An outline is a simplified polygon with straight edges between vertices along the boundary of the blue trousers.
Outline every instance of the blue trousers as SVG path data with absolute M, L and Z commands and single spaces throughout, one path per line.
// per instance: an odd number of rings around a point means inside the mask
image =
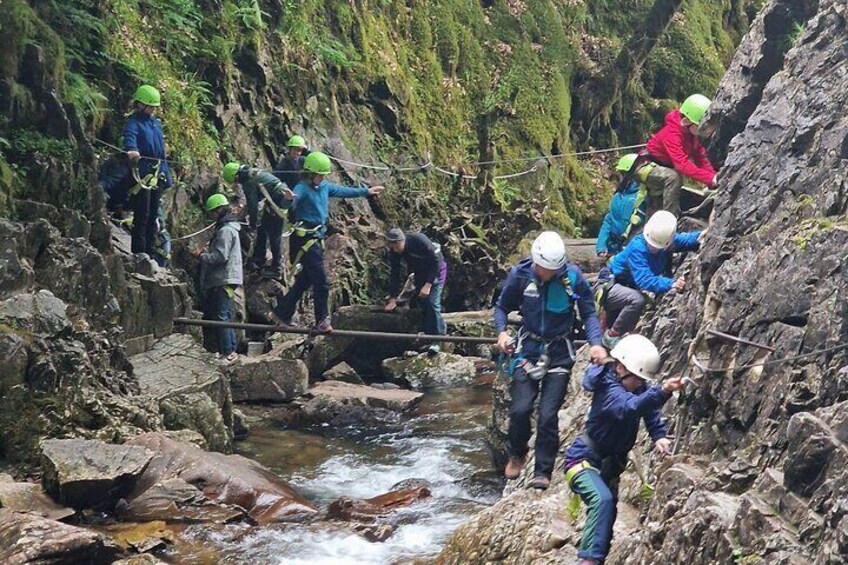
M 617 517 L 618 483 L 618 476 L 605 480 L 597 470 L 591 468 L 580 471 L 574 478 L 570 486 L 571 490 L 581 497 L 587 508 L 587 517 L 578 553 L 578 557 L 586 559 L 595 559 L 602 563 L 605 559 L 610 549 L 614 524 Z
M 535 476 L 551 477 L 559 444 L 558 425 L 558 412 L 564 400 L 568 388 L 570 372 L 548 372 L 540 381 L 534 380 L 527 376 L 521 368 L 516 368 L 510 384 L 511 403 L 509 409 L 508 439 L 507 452 L 511 457 L 522 458 L 529 452 L 528 442 L 532 433 L 531 424 L 531 416 L 537 395 L 541 394 L 536 427 L 535 460 Z
M 207 290 L 203 304 L 204 308 L 204 319 L 222 321 L 231 321 L 233 317 L 232 309 L 233 305 L 233 300 L 224 286 L 218 286 Z M 236 341 L 235 330 L 228 328 L 213 328 L 216 338 L 216 342 L 218 353 L 224 356 L 228 355 L 236 350 Z
M 280 301 L 275 311 L 276 315 L 285 320 L 291 319 L 294 314 L 297 304 L 306 290 L 311 286 L 313 290 L 314 311 L 316 323 L 321 323 L 328 315 L 329 285 L 324 266 L 323 250 L 321 242 L 315 242 L 303 256 L 300 261 L 302 268 L 295 278 L 294 283 L 291 288 Z M 290 252 L 293 259 L 307 239 L 292 236 Z
M 441 314 L 441 298 L 443 289 L 440 284 L 434 284 L 427 299 L 420 300 L 423 312 L 423 330 L 425 334 L 434 335 L 446 335 L 446 325 Z

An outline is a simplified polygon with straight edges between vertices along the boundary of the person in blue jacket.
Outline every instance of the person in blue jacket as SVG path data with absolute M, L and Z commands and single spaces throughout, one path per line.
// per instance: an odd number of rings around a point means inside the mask
M 598 256 L 605 260 L 619 252 L 638 228 L 644 224 L 645 218 L 647 188 L 634 179 L 630 171 L 638 156 L 635 152 L 623 156 L 618 162 L 616 168 L 621 176 L 618 187 L 610 202 L 609 212 L 604 217 L 596 242 L 596 252 Z
M 674 391 L 683 390 L 684 384 L 680 377 L 668 379 L 661 384 L 649 386 L 660 368 L 659 352 L 652 342 L 641 335 L 631 334 L 621 340 L 611 352 L 611 363 L 590 365 L 584 375 L 582 385 L 587 392 L 593 393 L 591 407 L 585 422 L 585 431 L 575 439 L 565 453 L 565 479 L 571 490 L 581 497 L 588 508 L 587 518 L 578 552 L 579 565 L 592 565 L 603 563 L 609 551 L 615 519 L 617 515 L 618 481 L 628 462 L 628 455 L 635 444 L 641 419 L 645 424 L 657 452 L 664 455 L 670 452 L 671 445 L 660 411 Z
M 680 292 L 685 290 L 686 282 L 683 277 L 671 278 L 671 264 L 674 252 L 698 251 L 703 232 L 676 233 L 677 218 L 668 211 L 660 210 L 650 217 L 645 227 L 644 233 L 637 236 L 619 253 L 611 260 L 610 268 L 615 282 L 606 291 L 604 306 L 608 328 L 604 335 L 604 345 L 612 348 L 622 336 L 634 330 L 641 316 L 649 296 L 661 295 L 673 290 Z
M 558 413 L 567 391 L 571 368 L 574 362 L 574 353 L 570 338 L 575 320 L 576 307 L 584 324 L 592 358 L 598 362 L 606 358 L 607 352 L 601 345 L 601 330 L 590 287 L 577 266 L 568 264 L 564 242 L 557 232 L 547 231 L 540 234 L 532 244 L 531 257 L 522 261 L 510 271 L 494 309 L 494 318 L 500 351 L 510 356 L 507 371 L 511 378 L 507 452 L 509 457 L 504 474 L 507 480 L 517 479 L 524 469 L 531 431 L 530 420 L 536 398 L 541 393 L 536 429 L 534 488 L 544 490 L 549 486 L 559 442 Z M 519 310 L 522 317 L 522 326 L 515 341 L 507 331 L 508 313 Z
M 286 192 L 286 198 L 293 197 L 284 203 L 285 208 L 293 208 L 294 230 L 290 239 L 291 262 L 297 272 L 294 283 L 272 312 L 272 319 L 283 325 L 291 325 L 297 304 L 304 292 L 311 286 L 313 293 L 316 330 L 322 333 L 332 332 L 328 308 L 329 286 L 324 266 L 323 243 L 327 228 L 329 198 L 354 198 L 380 195 L 384 186 L 360 187 L 346 187 L 330 183 L 324 178 L 332 172 L 330 157 L 320 152 L 313 152 L 304 161 L 302 179 L 293 189 L 293 194 Z
M 137 174 L 134 185 L 130 189 L 130 204 L 134 214 L 132 231 L 131 249 L 132 253 L 146 253 L 152 257 L 156 243 L 157 231 L 156 221 L 162 191 L 172 185 L 172 177 L 166 157 L 164 136 L 161 123 L 158 118 L 154 115 L 161 102 L 160 93 L 151 85 L 142 85 L 136 91 L 133 99 L 134 109 L 125 126 L 123 133 L 123 148 Z

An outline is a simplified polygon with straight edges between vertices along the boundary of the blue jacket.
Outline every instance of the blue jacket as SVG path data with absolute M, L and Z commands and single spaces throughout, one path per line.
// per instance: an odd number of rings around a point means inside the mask
M 660 386 L 643 386 L 634 393 L 628 392 L 619 381 L 615 373 L 615 363 L 604 365 L 589 365 L 584 374 L 582 385 L 585 390 L 593 393 L 592 404 L 585 422 L 585 433 L 591 439 L 598 451 L 594 450 L 587 445 L 582 436 L 578 436 L 567 450 L 565 456 L 566 466 L 587 459 L 592 466 L 600 468 L 602 459 L 609 457 L 625 458 L 635 444 L 639 427 L 640 419 L 644 420 L 647 429 L 651 438 L 655 441 L 667 437 L 667 428 L 660 415 L 660 410 L 670 397 L 664 393 Z
M 626 239 L 624 235 L 627 230 L 635 211 L 641 185 L 635 181 L 631 181 L 625 188 L 615 193 L 610 203 L 609 211 L 604 217 L 596 243 L 596 253 L 606 252 L 613 256 L 622 249 Z M 647 202 L 643 197 L 638 207 L 639 219 L 640 223 L 644 221 Z
M 349 187 L 337 185 L 324 180 L 317 187 L 313 187 L 307 180 L 300 180 L 292 190 L 295 194 L 294 201 L 284 201 L 283 207 L 294 208 L 294 222 L 304 222 L 308 227 L 324 226 L 328 218 L 329 198 L 354 198 L 367 196 L 369 189 L 362 187 Z
M 531 258 L 527 258 L 511 269 L 494 309 L 494 320 L 498 334 L 506 329 L 509 311 L 518 310 L 522 316 L 524 329 L 545 339 L 554 339 L 571 333 L 575 318 L 573 305 L 575 301 L 586 331 L 587 339 L 591 345 L 599 345 L 601 341 L 601 329 L 595 308 L 593 295 L 588 283 L 577 266 L 568 264 L 559 270 L 556 276 L 547 283 L 541 283 L 537 280 L 533 263 Z
M 669 275 L 671 271 L 671 262 L 674 252 L 693 251 L 699 249 L 700 245 L 698 241 L 701 231 L 675 234 L 672 244 L 669 248 L 653 253 L 649 249 L 642 233 L 636 237 L 619 253 L 612 260 L 610 266 L 616 282 L 639 290 L 662 294 L 671 290 L 674 280 Z
M 123 150 L 128 151 L 138 151 L 142 157 L 138 163 L 139 175 L 143 177 L 153 172 L 157 165 L 157 160 L 146 159 L 143 157 L 151 157 L 155 159 L 164 159 L 159 166 L 159 172 L 166 180 L 166 187 L 173 184 L 168 162 L 164 160 L 166 158 L 164 137 L 161 123 L 159 119 L 144 112 L 134 112 L 128 119 L 123 132 Z

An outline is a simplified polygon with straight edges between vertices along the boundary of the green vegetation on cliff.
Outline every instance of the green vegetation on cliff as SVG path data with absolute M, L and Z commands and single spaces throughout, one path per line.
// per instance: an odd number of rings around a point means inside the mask
M 46 92 L 54 87 L 61 102 L 74 104 L 83 133 L 117 140 L 133 88 L 140 82 L 154 83 L 165 94 L 162 115 L 171 155 L 182 165 L 184 176 L 216 169 L 222 157 L 271 158 L 298 113 L 310 117 L 306 133 L 335 132 L 348 142 L 350 116 L 373 134 L 365 147 L 348 145 L 354 155 L 395 161 L 431 155 L 435 162 L 459 169 L 467 162 L 563 152 L 570 150 L 571 93 L 577 62 L 586 56 L 598 63 L 615 52 L 652 4 L 649 0 L 563 0 L 471 2 L 456 0 L 403 2 L 396 0 L 65 0 L 6 0 L 0 30 L 3 115 L 0 136 L 11 141 L 18 129 L 44 138 L 35 153 L 57 158 L 51 138 L 67 139 L 68 127 L 37 115 Z M 636 89 L 639 106 L 649 97 L 678 99 L 693 90 L 711 92 L 741 30 L 727 27 L 726 21 L 742 21 L 739 1 L 687 0 L 664 41 L 651 58 Z M 535 220 L 571 231 L 599 212 L 595 185 L 579 162 L 567 158 L 546 174 L 489 185 L 494 206 L 505 212 L 531 207 L 544 210 Z M 491 171 L 478 182 L 454 185 L 441 176 L 401 178 L 398 182 L 465 206 L 475 202 Z M 244 110 L 271 119 L 277 105 L 286 107 L 286 118 L 258 132 L 231 131 L 225 113 L 246 102 L 260 105 Z M 38 165 L 13 147 L 1 147 L 6 158 L 24 169 Z M 493 174 L 510 174 L 527 169 L 524 163 L 498 165 Z M 389 215 L 408 209 L 408 197 L 385 203 Z M 245 138 L 262 147 L 244 155 Z M 639 130 L 651 126 L 643 111 Z M 262 96 L 245 98 L 245 87 Z M 594 38 L 601 47 L 596 53 L 590 47 Z M 313 95 L 319 104 L 308 110 Z

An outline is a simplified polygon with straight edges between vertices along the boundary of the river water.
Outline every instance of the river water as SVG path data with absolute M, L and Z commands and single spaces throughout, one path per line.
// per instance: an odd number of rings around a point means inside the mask
M 436 556 L 451 533 L 474 514 L 497 500 L 500 491 L 497 478 L 492 471 L 484 441 L 485 424 L 490 414 L 490 386 L 467 389 L 429 392 L 412 416 L 399 425 L 380 429 L 318 427 L 301 431 L 286 430 L 274 425 L 273 419 L 252 427 L 249 438 L 237 445 L 238 453 L 263 463 L 287 481 L 298 491 L 325 510 L 328 504 L 340 497 L 368 498 L 389 492 L 397 482 L 412 478 L 426 479 L 432 486 L 432 497 L 394 512 L 388 520 L 398 528 L 386 542 L 370 542 L 342 526 L 334 526 L 326 522 L 308 525 L 282 525 L 263 528 L 235 525 L 217 527 L 191 526 L 182 536 L 189 544 L 177 544 L 165 559 L 173 563 L 204 565 L 208 563 L 245 564 L 274 564 L 369 565 L 429 562 Z

